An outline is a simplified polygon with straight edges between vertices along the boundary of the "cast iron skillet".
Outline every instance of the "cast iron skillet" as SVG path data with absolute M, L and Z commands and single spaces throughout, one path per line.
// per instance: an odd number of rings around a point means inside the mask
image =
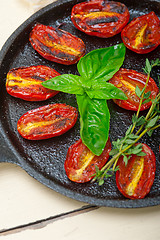
M 61 28 L 78 36 L 86 43 L 87 52 L 97 48 L 107 47 L 121 42 L 120 34 L 114 37 L 107 39 L 102 39 L 86 35 L 75 28 L 70 19 L 71 7 L 81 1 L 75 0 L 62 0 L 49 5 L 33 15 L 18 28 L 11 36 L 4 45 L 0 54 L 0 123 L 0 162 L 9 162 L 14 163 L 20 166 L 30 175 L 46 186 L 62 194 L 74 199 L 96 205 L 103 206 L 133 208 L 151 206 L 160 204 L 160 181 L 159 177 L 160 173 L 159 154 L 158 148 L 159 144 L 159 133 L 157 129 L 151 139 L 144 137 L 142 141 L 148 144 L 156 154 L 157 164 L 157 169 L 154 184 L 149 194 L 145 199 L 139 200 L 131 200 L 125 199 L 117 189 L 114 176 L 106 181 L 102 188 L 96 183 L 77 184 L 70 181 L 65 174 L 64 163 L 68 148 L 72 144 L 79 139 L 79 119 L 74 128 L 62 136 L 46 140 L 36 141 L 31 141 L 23 139 L 17 132 L 16 125 L 20 116 L 29 110 L 51 103 L 65 103 L 77 107 L 74 95 L 60 93 L 51 99 L 44 102 L 28 102 L 12 97 L 7 94 L 5 87 L 5 80 L 7 72 L 12 68 L 17 67 L 43 64 L 52 67 L 60 73 L 70 73 L 77 74 L 76 65 L 70 66 L 65 66 L 48 61 L 42 58 L 31 46 L 28 40 L 29 34 L 35 23 L 41 23 L 46 25 L 57 26 L 62 23 L 66 23 Z M 115 105 L 111 100 L 108 103 L 111 115 L 111 123 L 110 134 L 111 140 L 115 140 L 123 135 L 131 121 L 132 112 L 124 110 Z M 131 18 L 145 14 L 153 10 L 160 18 L 160 1 L 144 0 L 139 1 L 133 0 L 127 1 L 122 1 L 129 9 Z M 159 57 L 160 46 L 154 51 L 145 55 L 139 55 L 127 50 L 126 57 L 123 67 L 141 71 L 144 66 L 146 57 L 154 60 Z M 158 75 L 160 75 L 160 69 L 157 68 L 153 73 L 154 80 L 158 82 Z

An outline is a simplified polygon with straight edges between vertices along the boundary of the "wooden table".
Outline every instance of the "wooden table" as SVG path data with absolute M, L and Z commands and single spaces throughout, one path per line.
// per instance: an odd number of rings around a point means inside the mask
M 17 239 L 15 240 L 36 239 L 50 239 L 83 240 L 81 239 L 93 240 L 102 238 L 110 240 L 123 239 L 135 240 L 142 239 L 140 240 L 160 239 L 160 230 L 159 226 L 160 220 L 160 206 L 137 209 L 122 209 L 98 207 L 93 207 L 87 204 L 70 199 L 49 189 L 38 182 L 31 177 L 23 170 L 19 167 L 15 165 L 7 163 L 0 163 L 0 170 L 0 239 L 8 240 Z M 22 0 L 1 0 L 0 5 L 0 48 L 2 46 L 13 31 L 33 13 L 30 7 Z

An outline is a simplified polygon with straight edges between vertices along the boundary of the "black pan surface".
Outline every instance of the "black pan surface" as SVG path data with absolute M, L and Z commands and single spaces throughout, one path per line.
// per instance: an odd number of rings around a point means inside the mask
M 70 181 L 65 174 L 64 165 L 68 147 L 80 138 L 79 129 L 79 120 L 71 130 L 63 135 L 52 139 L 37 141 L 31 141 L 23 139 L 17 132 L 16 128 L 18 119 L 27 111 L 50 103 L 65 103 L 77 107 L 75 97 L 72 95 L 61 93 L 47 101 L 41 102 L 28 102 L 9 96 L 6 91 L 5 86 L 6 73 L 12 68 L 24 66 L 37 65 L 42 64 L 53 68 L 62 74 L 67 73 L 77 74 L 77 70 L 76 65 L 70 66 L 65 66 L 48 61 L 42 58 L 31 46 L 28 39 L 30 32 L 36 22 L 55 27 L 62 23 L 66 23 L 61 28 L 79 37 L 85 42 L 88 52 L 94 49 L 111 46 L 121 42 L 120 34 L 108 39 L 102 39 L 86 35 L 75 28 L 70 19 L 71 10 L 74 5 L 81 1 L 77 0 L 62 0 L 49 5 L 33 15 L 16 30 L 7 41 L 0 52 L 0 145 L 0 162 L 9 162 L 17 164 L 23 168 L 26 172 L 43 184 L 56 191 L 71 198 L 91 204 L 102 206 L 130 208 L 144 207 L 158 205 L 160 204 L 160 172 L 159 153 L 158 148 L 160 143 L 159 138 L 159 130 L 156 130 L 151 139 L 146 136 L 141 140 L 150 146 L 156 155 L 157 165 L 155 180 L 152 188 L 149 194 L 145 199 L 139 200 L 129 200 L 123 197 L 117 189 L 114 176 L 106 181 L 104 185 L 100 187 L 97 183 L 76 184 Z M 112 141 L 122 136 L 131 122 L 132 112 L 120 108 L 111 101 L 108 102 L 111 115 L 110 137 Z M 125 3 L 129 10 L 130 14 L 130 20 L 136 17 L 147 13 L 153 11 L 160 17 L 160 0 L 129 0 L 131 1 L 123 0 L 121 2 Z M 129 50 L 126 53 L 126 58 L 124 62 L 123 67 L 141 71 L 145 64 L 145 59 L 154 60 L 160 57 L 160 46 L 149 54 L 139 55 Z M 152 76 L 158 84 L 158 74 L 160 77 L 160 68 L 155 68 Z

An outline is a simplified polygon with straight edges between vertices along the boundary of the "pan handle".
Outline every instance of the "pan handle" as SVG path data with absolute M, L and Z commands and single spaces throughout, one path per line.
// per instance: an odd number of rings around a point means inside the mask
M 18 158 L 17 160 L 16 156 L 9 146 L 9 143 L 6 141 L 1 132 L 0 133 L 0 163 L 3 162 L 7 162 L 17 164 L 19 165 Z

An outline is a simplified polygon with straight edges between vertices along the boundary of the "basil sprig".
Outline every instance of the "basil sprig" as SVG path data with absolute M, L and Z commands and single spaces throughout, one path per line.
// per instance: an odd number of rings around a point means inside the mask
M 110 119 L 110 115 L 106 100 L 111 99 L 119 99 L 126 100 L 127 98 L 125 94 L 120 90 L 113 85 L 107 82 L 119 69 L 123 63 L 125 57 L 125 53 L 126 49 L 123 43 L 106 48 L 103 48 L 92 51 L 81 58 L 77 65 L 78 71 L 81 76 L 70 74 L 63 74 L 46 81 L 42 83 L 43 86 L 50 89 L 60 91 L 71 94 L 76 94 L 77 101 L 80 115 L 80 132 L 81 138 L 83 142 L 94 154 L 99 156 L 102 152 L 105 146 L 108 139 L 109 131 Z

